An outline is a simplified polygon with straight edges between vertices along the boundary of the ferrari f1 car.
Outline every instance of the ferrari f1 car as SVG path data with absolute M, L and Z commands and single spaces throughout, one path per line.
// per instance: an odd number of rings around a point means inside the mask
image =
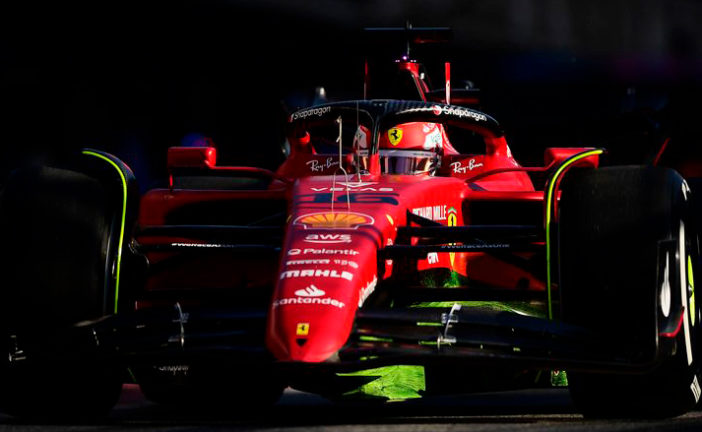
M 522 167 L 514 160 L 499 124 L 487 114 L 466 108 L 424 101 L 362 100 L 321 105 L 293 113 L 288 122 L 291 155 L 275 172 L 260 168 L 217 166 L 215 147 L 171 148 L 168 153 L 169 185 L 138 198 L 130 169 L 114 156 L 90 149 L 70 161 L 15 171 L 3 190 L 1 212 L 4 255 L 2 262 L 3 407 L 10 413 L 26 414 L 38 409 L 66 412 L 105 412 L 116 402 L 122 382 L 133 378 L 154 401 L 221 404 L 274 400 L 287 385 L 333 397 L 358 394 L 400 399 L 436 392 L 502 388 L 536 379 L 536 371 L 565 370 L 576 407 L 590 415 L 672 416 L 692 409 L 699 399 L 699 309 L 695 301 L 693 275 L 698 265 L 699 248 L 690 188 L 674 170 L 654 166 L 598 167 L 602 149 L 547 148 L 543 167 Z
M 654 165 L 600 167 L 601 148 L 548 148 L 541 167 L 523 167 L 514 159 L 499 123 L 489 115 L 474 109 L 440 102 L 447 94 L 428 90 L 415 63 L 401 62 L 422 100 L 358 100 L 323 104 L 291 113 L 287 125 L 288 158 L 274 171 L 261 168 L 218 166 L 215 147 L 175 147 L 168 149 L 168 184 L 139 196 L 132 171 L 115 156 L 90 148 L 59 162 L 17 169 L 6 182 L 0 200 L 0 235 L 3 243 L 0 336 L 4 353 L 0 366 L 0 402 L 5 411 L 16 415 L 105 413 L 116 403 L 123 382 L 136 381 L 148 398 L 162 403 L 215 405 L 232 409 L 276 400 L 286 385 L 334 398 L 361 396 L 395 400 L 437 394 L 544 385 L 564 371 L 576 407 L 588 416 L 672 417 L 692 409 L 700 399 L 700 309 L 695 302 L 694 276 L 699 267 L 698 208 L 687 182 L 674 170 Z

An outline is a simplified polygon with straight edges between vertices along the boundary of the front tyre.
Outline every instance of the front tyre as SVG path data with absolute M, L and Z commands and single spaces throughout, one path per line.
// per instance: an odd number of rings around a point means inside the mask
M 560 226 L 562 307 L 564 321 L 588 327 L 600 335 L 603 340 L 612 340 L 617 354 L 637 361 L 656 357 L 656 353 L 669 347 L 667 356 L 648 372 L 639 374 L 579 372 L 571 370 L 568 375 L 571 394 L 576 407 L 588 417 L 637 417 L 658 418 L 676 416 L 692 410 L 700 400 L 700 311 L 694 295 L 694 273 L 699 264 L 699 249 L 696 222 L 692 216 L 691 193 L 683 179 L 673 170 L 654 167 L 613 167 L 574 174 L 563 187 Z
M 83 154 L 55 166 L 31 166 L 16 170 L 9 178 L 0 195 L 0 243 L 4 247 L 0 264 L 0 342 L 3 356 L 0 360 L 0 408 L 9 414 L 27 417 L 66 418 L 82 418 L 106 415 L 119 398 L 125 371 L 113 351 L 101 344 L 90 325 L 116 312 L 119 302 L 129 297 L 117 295 L 123 238 L 130 230 L 133 211 L 129 212 L 127 204 L 135 202 L 133 176 L 126 166 L 110 155 L 89 152 L 97 156 Z

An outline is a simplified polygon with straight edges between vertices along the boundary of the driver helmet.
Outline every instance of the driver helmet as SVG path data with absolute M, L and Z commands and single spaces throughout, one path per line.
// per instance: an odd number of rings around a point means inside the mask
M 389 129 L 382 134 L 379 141 L 379 150 L 381 171 L 386 174 L 433 174 L 440 164 L 440 156 L 443 152 L 443 148 L 449 143 L 442 125 L 434 123 L 420 122 L 411 122 L 397 125 Z
M 181 146 L 186 147 L 215 147 L 215 143 L 211 138 L 199 133 L 190 133 L 185 135 L 181 141 Z

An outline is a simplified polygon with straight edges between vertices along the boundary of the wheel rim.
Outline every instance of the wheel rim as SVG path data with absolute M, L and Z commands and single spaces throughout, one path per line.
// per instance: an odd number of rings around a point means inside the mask
M 687 313 L 693 313 L 689 306 L 688 279 L 687 275 L 688 275 L 686 247 L 687 240 L 685 234 L 685 223 L 681 220 L 679 228 L 678 247 L 678 257 L 681 295 L 681 300 L 683 304 L 684 311 Z M 687 360 L 687 365 L 692 365 L 693 359 L 692 342 L 691 337 L 690 320 L 686 319 L 683 319 L 683 330 Z

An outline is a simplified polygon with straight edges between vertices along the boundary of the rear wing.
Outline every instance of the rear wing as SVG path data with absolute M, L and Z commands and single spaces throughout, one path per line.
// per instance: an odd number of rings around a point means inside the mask
M 445 82 L 434 87 L 424 66 L 413 58 L 411 54 L 414 45 L 439 44 L 449 42 L 453 37 L 452 29 L 448 27 L 414 27 L 408 22 L 405 27 L 376 27 L 364 28 L 363 34 L 367 52 L 372 52 L 378 49 L 378 45 L 382 46 L 381 50 L 387 50 L 386 45 L 393 47 L 403 47 L 402 55 L 395 58 L 392 64 L 383 60 L 379 66 L 369 66 L 368 58 L 366 59 L 364 85 L 364 99 L 368 98 L 369 88 L 374 87 L 374 92 L 389 93 L 374 96 L 410 99 L 417 97 L 422 101 L 437 102 L 476 108 L 480 106 L 480 89 L 474 88 L 470 81 L 463 81 L 464 84 L 454 87 L 450 84 L 449 63 L 446 63 L 446 71 Z M 386 64 L 393 67 L 385 67 L 381 65 Z M 389 71 L 394 69 L 394 74 Z M 402 94 L 396 94 L 400 90 Z
M 414 27 L 409 23 L 404 27 L 370 27 L 364 28 L 364 34 L 366 37 L 366 42 L 374 42 L 378 40 L 401 43 L 405 43 L 405 50 L 404 54 L 408 59 L 410 56 L 410 48 L 412 44 L 446 43 L 451 40 L 453 35 L 451 28 L 447 27 Z

